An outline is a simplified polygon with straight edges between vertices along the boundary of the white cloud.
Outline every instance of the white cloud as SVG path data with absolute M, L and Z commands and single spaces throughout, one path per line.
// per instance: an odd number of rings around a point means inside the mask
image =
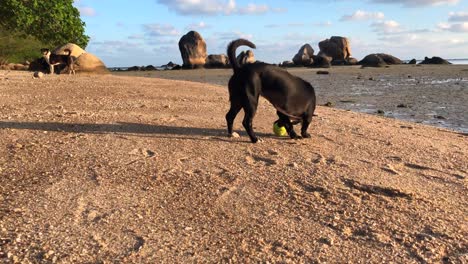
M 191 30 L 197 30 L 210 28 L 210 26 L 204 22 L 202 21 L 198 23 L 193 23 L 187 26 L 186 29 L 186 30 L 190 31 Z
M 216 36 L 221 40 L 227 40 L 231 41 L 235 39 L 241 38 L 245 39 L 249 39 L 249 40 L 253 39 L 253 35 L 251 34 L 246 33 L 238 31 L 233 31 L 231 32 L 225 32 L 217 33 Z
M 468 22 L 463 22 L 465 23 L 440 23 L 438 24 L 438 28 L 445 31 L 448 31 L 456 33 L 463 33 L 468 32 Z
M 417 7 L 427 6 L 448 5 L 452 5 L 456 4 L 460 2 L 460 0 L 372 0 L 372 2 L 377 3 L 399 4 L 400 4 L 406 7 Z
M 449 21 L 452 22 L 468 22 L 468 12 L 450 12 L 449 15 Z
M 324 22 L 320 22 L 312 24 L 315 26 L 322 27 L 329 27 L 333 25 L 334 24 L 330 21 L 326 21 Z
M 237 10 L 237 13 L 241 14 L 241 15 L 264 14 L 269 12 L 280 13 L 286 12 L 287 10 L 283 8 L 272 8 L 267 5 L 260 5 L 252 4 L 248 4 L 246 7 L 242 7 Z
M 85 6 L 81 6 L 83 7 L 78 7 L 78 9 L 80 13 L 80 15 L 85 16 L 91 17 L 96 16 L 96 12 L 93 8 Z
M 166 25 L 160 24 L 144 24 L 143 27 L 146 34 L 152 37 L 174 36 L 178 36 L 181 34 L 176 28 L 171 25 L 165 24 Z
M 157 0 L 158 3 L 167 6 L 169 10 L 177 13 L 183 15 L 199 16 L 204 15 L 218 15 L 222 14 L 227 15 L 237 14 L 244 15 L 252 15 L 264 14 L 268 12 L 283 12 L 287 9 L 281 8 L 273 8 L 265 4 L 260 4 L 260 5 L 251 3 L 246 6 L 238 7 L 235 0 Z
M 241 14 L 262 14 L 266 13 L 270 11 L 270 7 L 266 5 L 258 5 L 250 3 L 245 7 L 240 8 L 238 12 Z
M 352 15 L 345 15 L 339 20 L 342 21 L 353 21 L 372 20 L 380 20 L 384 19 L 385 16 L 384 13 L 380 12 L 368 12 L 360 10 L 356 10 Z
M 125 41 L 113 40 L 106 40 L 104 41 L 91 41 L 89 45 L 91 49 L 91 47 L 99 53 L 110 54 L 116 54 L 124 52 L 133 52 L 141 48 L 141 44 L 139 43 Z
M 399 33 L 403 32 L 403 29 L 401 25 L 397 22 L 393 20 L 390 20 L 386 21 L 380 21 L 372 23 L 371 26 L 374 30 L 376 32 L 387 34 L 394 33 Z
M 234 0 L 205 0 L 203 1 L 199 0 L 156 0 L 160 4 L 166 5 L 170 10 L 183 15 L 204 15 L 225 14 L 229 14 L 233 12 L 236 8 L 236 4 Z

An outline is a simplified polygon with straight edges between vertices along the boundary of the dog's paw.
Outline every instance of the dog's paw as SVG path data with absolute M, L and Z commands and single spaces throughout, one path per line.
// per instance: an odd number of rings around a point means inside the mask
M 291 133 L 290 138 L 293 139 L 300 139 L 303 138 L 295 133 Z
M 311 135 L 310 134 L 306 132 L 307 133 L 302 133 L 302 137 L 305 138 L 311 138 Z
M 264 140 L 260 138 L 256 137 L 258 138 L 255 138 L 251 139 L 251 142 L 254 143 L 260 143 L 264 142 Z
M 238 138 L 241 136 L 236 132 L 232 132 L 234 133 L 229 134 L 229 137 L 234 138 Z

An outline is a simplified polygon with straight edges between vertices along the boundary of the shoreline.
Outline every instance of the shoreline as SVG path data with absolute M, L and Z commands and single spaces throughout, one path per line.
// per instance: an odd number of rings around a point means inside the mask
M 464 133 L 468 133 L 468 121 L 466 117 L 468 96 L 468 65 L 394 65 L 388 68 L 362 68 L 358 66 L 335 66 L 326 70 L 330 75 L 317 75 L 316 72 L 325 69 L 303 68 L 287 68 L 288 71 L 310 82 L 316 89 L 318 104 L 323 105 L 329 102 L 337 108 L 376 115 L 383 111 L 386 117 L 393 118 L 450 129 Z M 226 88 L 232 69 L 200 69 L 198 70 L 166 71 L 132 72 L 111 72 L 118 76 L 135 76 L 192 81 L 220 85 Z

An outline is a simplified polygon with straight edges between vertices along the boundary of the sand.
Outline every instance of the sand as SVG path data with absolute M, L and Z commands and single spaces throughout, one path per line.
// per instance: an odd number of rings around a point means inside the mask
M 174 263 L 200 262 L 369 263 L 466 263 L 468 259 L 467 199 L 468 145 L 466 134 L 420 124 L 327 107 L 319 107 L 310 129 L 312 139 L 294 140 L 272 136 L 272 123 L 275 119 L 275 110 L 263 99 L 254 122 L 255 129 L 265 142 L 251 145 L 240 123 L 242 114 L 236 120 L 235 127 L 241 138 L 227 138 L 224 116 L 228 108 L 227 87 L 195 82 L 108 75 L 47 76 L 33 80 L 31 72 L 0 72 L 0 262 L 49 263 Z

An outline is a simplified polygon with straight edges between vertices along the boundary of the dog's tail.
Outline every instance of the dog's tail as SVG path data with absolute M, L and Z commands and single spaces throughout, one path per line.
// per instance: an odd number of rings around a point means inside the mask
M 68 52 L 67 56 L 70 56 L 71 54 L 71 50 L 69 49 L 65 49 L 64 52 Z
M 255 44 L 247 40 L 243 39 L 238 39 L 234 41 L 233 41 L 228 45 L 227 50 L 229 61 L 234 71 L 234 72 L 238 71 L 241 67 L 236 58 L 236 49 L 241 46 L 247 46 L 254 49 L 256 48 Z

